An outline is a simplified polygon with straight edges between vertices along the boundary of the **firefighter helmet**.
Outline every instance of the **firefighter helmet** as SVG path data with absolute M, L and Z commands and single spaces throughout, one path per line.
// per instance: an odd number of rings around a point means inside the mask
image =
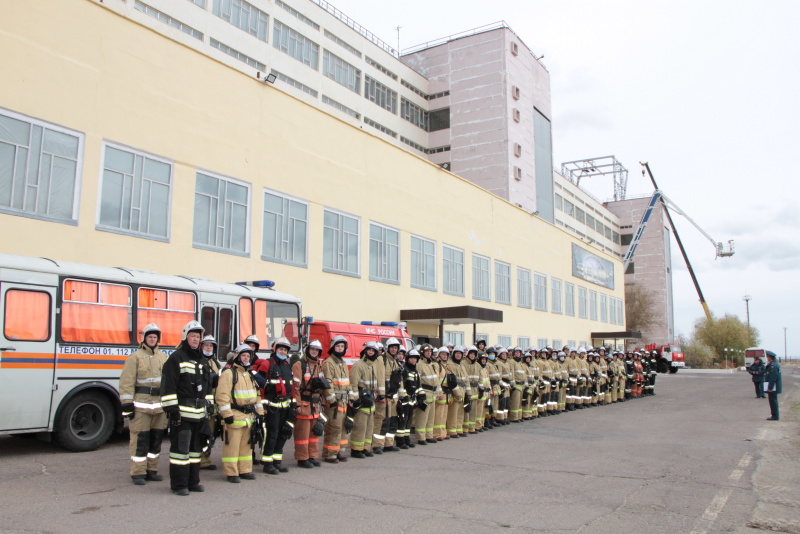
M 365 343 L 363 348 L 360 354 L 363 357 L 368 349 L 372 349 L 377 352 L 379 352 L 378 344 L 374 341 L 369 341 Z
M 418 349 L 418 350 L 422 355 L 425 351 L 429 350 L 433 351 L 434 347 L 431 344 L 427 343 L 423 343 Z
M 242 353 L 249 352 L 251 355 L 251 359 L 254 355 L 254 350 L 246 343 L 242 343 L 236 347 L 235 351 L 229 352 L 227 356 L 227 361 L 237 360 Z
M 341 335 L 337 335 L 331 340 L 331 344 L 328 353 L 333 355 L 335 345 L 340 343 L 344 344 L 344 352 L 346 352 L 348 347 L 348 343 L 345 337 Z
M 318 349 L 318 353 L 317 358 L 322 352 L 322 346 L 320 341 L 316 339 L 315 339 L 308 343 L 308 344 L 305 348 L 305 355 L 308 356 L 308 350 L 312 348 Z
M 187 339 L 189 332 L 199 332 L 202 338 L 204 332 L 204 328 L 202 326 L 198 321 L 193 320 L 184 325 L 181 336 L 181 341 L 185 341 Z
M 291 350 L 292 346 L 290 341 L 285 337 L 281 337 L 274 340 L 272 347 L 274 352 L 279 347 L 286 347 L 287 351 Z
M 258 351 L 260 347 L 260 343 L 259 339 L 255 334 L 251 334 L 244 339 L 243 343 L 251 343 L 255 344 L 254 352 Z
M 409 350 L 406 357 L 406 361 L 410 360 L 412 358 L 419 360 L 420 356 L 419 352 L 415 349 L 410 349 L 412 350 Z
M 385 345 L 388 351 L 389 347 L 393 345 L 402 346 L 402 345 L 398 339 L 394 337 L 390 337 L 392 338 L 387 339 Z
M 142 338 L 143 342 L 145 338 L 148 334 L 157 334 L 159 343 L 161 339 L 161 329 L 154 323 L 150 323 L 144 327 L 141 332 Z

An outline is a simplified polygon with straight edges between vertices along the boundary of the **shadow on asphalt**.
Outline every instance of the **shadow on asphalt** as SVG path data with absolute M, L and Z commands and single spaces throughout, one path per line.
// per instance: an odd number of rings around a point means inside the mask
M 0 436 L 0 461 L 7 457 L 16 456 L 62 453 L 74 454 L 78 455 L 87 453 L 73 453 L 62 448 L 52 442 L 48 442 L 38 439 L 35 434 L 22 434 L 18 435 L 8 435 Z M 108 442 L 100 448 L 114 447 L 123 444 L 127 444 L 129 439 L 129 434 L 127 429 L 120 433 L 113 433 Z

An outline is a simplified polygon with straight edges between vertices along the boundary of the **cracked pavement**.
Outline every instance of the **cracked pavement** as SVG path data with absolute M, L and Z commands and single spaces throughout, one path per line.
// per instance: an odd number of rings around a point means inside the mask
M 311 529 L 334 533 L 493 532 L 501 531 L 606 533 L 651 532 L 753 532 L 778 526 L 785 532 L 795 532 L 798 478 L 784 468 L 797 457 L 799 413 L 792 421 L 790 395 L 797 396 L 797 377 L 786 371 L 782 411 L 787 415 L 778 423 L 764 421 L 769 411 L 765 400 L 754 400 L 748 374 L 723 375 L 682 373 L 658 377 L 655 397 L 568 413 L 498 429 L 457 440 L 311 470 L 294 468 L 291 441 L 284 451 L 289 473 L 274 477 L 257 472 L 257 480 L 228 484 L 221 470 L 201 472 L 206 492 L 182 498 L 171 495 L 167 481 L 133 487 L 127 473 L 127 434 L 116 437 L 98 451 L 72 454 L 34 439 L 0 436 L 0 534 L 29 532 L 105 534 L 110 528 L 128 533 L 167 533 L 225 531 L 234 528 L 266 529 L 277 534 Z M 721 511 L 708 521 L 708 510 L 719 491 L 726 496 Z M 736 481 L 728 477 L 748 453 L 753 459 Z M 159 472 L 168 474 L 166 442 Z M 218 465 L 222 447 L 218 444 L 211 457 Z

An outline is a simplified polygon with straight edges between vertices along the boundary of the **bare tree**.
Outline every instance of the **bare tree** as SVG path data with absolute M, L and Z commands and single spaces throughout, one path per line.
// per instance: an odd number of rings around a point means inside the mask
M 656 323 L 656 318 L 653 309 L 654 305 L 653 300 L 649 293 L 641 286 L 635 283 L 625 284 L 625 300 L 626 326 L 629 331 L 641 331 L 645 330 Z

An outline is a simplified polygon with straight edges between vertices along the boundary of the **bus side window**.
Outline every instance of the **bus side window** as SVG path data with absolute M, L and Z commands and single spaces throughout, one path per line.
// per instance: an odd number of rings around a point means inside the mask
M 4 335 L 7 340 L 30 341 L 47 341 L 50 337 L 50 316 L 51 302 L 50 295 L 45 292 L 11 289 L 5 293 L 4 326 Z
M 205 333 L 204 335 L 215 335 L 216 329 L 216 312 L 215 308 L 206 306 L 202 308 L 201 313 L 201 323 L 204 329 Z
M 253 304 L 251 299 L 243 297 L 239 301 L 239 338 L 238 342 L 243 342 L 245 338 L 253 334 Z
M 74 280 L 64 280 L 63 300 L 61 326 L 61 337 L 68 342 L 127 344 L 131 342 L 131 287 L 122 285 Z
M 176 346 L 180 343 L 183 325 L 195 319 L 196 301 L 194 293 L 145 288 L 140 288 L 139 292 L 137 316 L 137 324 L 140 330 L 149 323 L 154 322 L 159 326 L 162 332 L 162 338 L 160 344 L 164 346 Z
M 228 308 L 221 308 L 219 311 L 219 339 L 217 339 L 218 345 L 218 354 L 226 358 L 228 353 L 234 348 L 231 344 L 232 343 L 231 336 L 233 325 L 233 311 Z

